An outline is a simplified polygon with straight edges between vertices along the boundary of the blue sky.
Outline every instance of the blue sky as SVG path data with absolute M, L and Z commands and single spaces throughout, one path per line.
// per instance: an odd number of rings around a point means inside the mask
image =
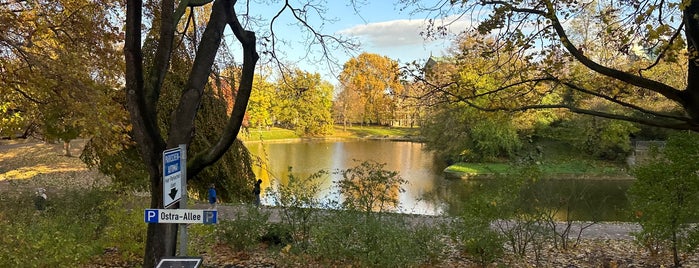
M 276 50 L 281 58 L 298 66 L 303 70 L 321 73 L 325 79 L 335 84 L 334 76 L 340 72 L 343 63 L 362 52 L 367 52 L 383 55 L 403 63 L 411 62 L 417 60 L 426 60 L 431 55 L 440 56 L 451 46 L 451 39 L 442 39 L 434 41 L 426 41 L 419 33 L 425 30 L 427 14 L 410 14 L 409 10 L 405 11 L 400 11 L 394 0 L 365 0 L 363 5 L 358 6 L 359 15 L 347 0 L 290 0 L 290 4 L 300 7 L 309 2 L 326 6 L 325 12 L 321 11 L 326 20 L 321 20 L 318 15 L 312 12 L 308 13 L 308 23 L 321 33 L 358 40 L 362 46 L 356 51 L 349 54 L 341 50 L 333 50 L 331 54 L 340 66 L 329 65 L 314 60 L 320 55 L 318 46 L 311 47 L 310 59 L 303 59 L 309 46 L 304 44 L 308 35 L 297 25 L 289 24 L 294 21 L 288 10 L 281 16 L 274 29 L 275 33 L 283 43 L 279 43 Z M 280 10 L 284 5 L 283 1 L 267 0 L 251 0 L 251 13 L 259 15 L 264 18 L 270 18 Z M 451 30 L 455 32 L 462 30 L 463 24 L 456 23 Z M 238 12 L 243 13 L 244 9 L 238 8 Z

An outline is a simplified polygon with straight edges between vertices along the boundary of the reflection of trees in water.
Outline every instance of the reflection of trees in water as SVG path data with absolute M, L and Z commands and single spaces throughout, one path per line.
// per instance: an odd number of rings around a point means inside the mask
M 343 207 L 354 210 L 369 212 L 369 211 L 380 212 L 392 210 L 399 207 L 399 194 L 405 191 L 401 186 L 408 182 L 400 177 L 397 171 L 392 171 L 384 170 L 386 163 L 382 164 L 372 161 L 365 161 L 352 168 L 339 171 L 343 178 L 337 182 L 341 194 L 344 199 L 342 202 Z
M 565 179 L 540 179 L 520 186 L 518 193 L 508 198 L 517 199 L 525 211 L 537 211 L 552 214 L 556 220 L 564 221 L 568 220 L 597 221 L 625 221 L 629 219 L 626 192 L 632 181 L 628 180 Z M 463 211 L 466 204 L 478 196 L 489 195 L 494 195 L 498 193 L 498 188 L 505 187 L 513 187 L 497 181 L 504 178 L 489 178 L 485 179 L 455 180 L 445 180 L 441 185 L 425 195 L 424 199 L 435 203 L 442 202 L 445 213 L 449 215 L 460 215 Z

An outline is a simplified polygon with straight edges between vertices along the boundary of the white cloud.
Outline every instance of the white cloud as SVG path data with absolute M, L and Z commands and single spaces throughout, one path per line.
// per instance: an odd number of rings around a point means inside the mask
M 345 29 L 339 31 L 338 34 L 359 38 L 365 45 L 383 49 L 407 46 L 426 45 L 432 42 L 432 40 L 425 40 L 420 33 L 427 31 L 428 21 L 424 20 L 413 20 L 403 19 L 401 20 L 396 20 L 364 24 Z M 447 28 L 452 37 L 467 28 L 469 24 L 466 20 L 456 20 L 456 18 L 446 18 L 435 22 L 435 26 L 441 23 L 447 23 Z

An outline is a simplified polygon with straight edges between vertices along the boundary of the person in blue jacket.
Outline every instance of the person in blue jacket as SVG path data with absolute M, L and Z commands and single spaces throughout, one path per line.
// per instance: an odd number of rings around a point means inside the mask
M 214 184 L 211 184 L 209 189 L 208 190 L 208 200 L 210 207 L 208 208 L 212 209 L 216 209 L 216 205 L 218 200 L 217 197 L 215 186 Z

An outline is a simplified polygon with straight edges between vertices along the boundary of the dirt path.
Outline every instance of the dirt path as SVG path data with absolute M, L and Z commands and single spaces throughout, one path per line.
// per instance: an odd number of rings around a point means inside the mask
M 0 193 L 10 192 L 19 194 L 36 191 L 36 188 L 45 188 L 50 198 L 54 194 L 66 189 L 78 189 L 108 182 L 108 178 L 95 170 L 91 170 L 78 158 L 85 145 L 85 140 L 76 140 L 71 142 L 71 157 L 65 156 L 62 143 L 48 143 L 31 139 L 26 140 L 0 140 Z
M 596 223 L 588 222 L 573 222 L 571 226 L 570 235 L 570 239 L 576 239 L 580 232 L 581 238 L 588 239 L 617 240 L 635 240 L 631 233 L 640 231 L 640 227 L 637 223 L 615 222 L 600 222 Z M 443 216 L 434 216 L 410 214 L 408 220 L 415 225 L 422 225 L 426 224 L 434 226 L 454 220 L 454 218 Z M 233 220 L 237 216 L 245 214 L 247 208 L 242 205 L 235 206 L 229 205 L 221 205 L 216 208 L 219 214 L 219 219 L 224 220 Z M 281 222 L 282 216 L 281 209 L 272 207 L 261 207 L 262 212 L 269 214 L 269 222 Z M 495 228 L 501 227 L 506 229 L 512 222 L 502 221 L 493 224 Z M 193 209 L 208 209 L 208 204 L 195 204 Z M 559 222 L 557 226 L 557 230 L 563 230 L 566 226 L 566 222 Z

